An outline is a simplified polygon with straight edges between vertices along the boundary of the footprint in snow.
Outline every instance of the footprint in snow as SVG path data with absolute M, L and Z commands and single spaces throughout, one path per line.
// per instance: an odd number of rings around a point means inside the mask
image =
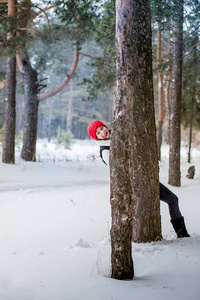
M 89 248 L 93 248 L 94 246 L 94 244 L 90 242 L 85 241 L 81 238 L 77 240 L 72 244 L 73 245 L 68 246 L 65 248 L 66 250 L 70 249 L 74 249 Z

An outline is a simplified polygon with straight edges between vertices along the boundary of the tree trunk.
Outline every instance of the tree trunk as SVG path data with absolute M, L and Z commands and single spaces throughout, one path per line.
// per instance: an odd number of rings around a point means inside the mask
M 161 160 L 161 154 L 162 136 L 162 130 L 164 117 L 163 98 L 163 72 L 160 65 L 161 63 L 161 33 L 160 29 L 158 29 L 157 36 L 158 41 L 157 44 L 157 64 L 159 69 L 158 72 L 158 95 L 159 111 L 158 122 L 157 133 L 157 137 L 158 155 L 158 159 Z
M 170 94 L 171 78 L 171 67 L 170 63 L 171 47 L 170 32 L 169 30 L 169 34 L 168 49 L 168 60 L 167 58 L 168 64 L 168 74 L 166 82 L 166 89 L 165 98 L 166 114 L 168 122 L 168 126 L 169 128 L 170 112 L 169 96 Z
M 73 109 L 72 96 L 71 94 L 73 90 L 73 82 L 71 79 L 70 84 L 70 92 L 71 92 L 70 94 L 68 106 L 67 117 L 67 122 L 66 129 L 67 131 L 72 129 L 72 111 Z
M 31 66 L 29 59 L 25 59 L 21 60 L 18 55 L 18 65 L 21 65 L 21 69 L 23 73 L 24 82 L 25 98 L 25 113 L 24 132 L 23 145 L 21 155 L 22 158 L 27 161 L 36 161 L 36 149 L 37 127 L 38 111 L 39 101 L 42 101 L 59 93 L 68 83 L 74 74 L 78 63 L 79 53 L 78 48 L 76 44 L 74 54 L 74 58 L 71 69 L 69 73 L 60 85 L 51 91 L 42 94 L 38 94 L 38 89 L 37 72 Z
M 183 44 L 183 0 L 174 0 L 174 3 L 177 8 L 176 29 L 176 35 L 174 55 L 172 74 L 172 96 L 170 108 L 170 113 L 169 140 L 170 144 L 169 161 L 169 184 L 179 187 L 181 184 L 180 159 L 180 150 L 181 134 L 180 119 L 181 101 L 182 79 L 182 66 Z
M 192 137 L 193 125 L 194 109 L 194 104 L 195 98 L 194 100 L 194 95 L 193 93 L 192 99 L 191 114 L 190 123 L 189 138 L 189 142 L 188 157 L 188 163 L 191 163 L 191 153 Z
M 157 139 L 158 155 L 158 160 L 161 161 L 161 151 L 162 141 L 162 137 L 163 129 L 162 131 L 163 127 L 163 122 L 162 120 L 158 120 L 157 131 Z
M 12 56 L 14 57 L 8 57 L 7 59 L 6 76 L 6 110 L 4 126 L 4 134 L 3 151 L 2 162 L 7 163 L 15 163 L 15 133 L 16 111 L 16 56 Z M 16 8 L 15 5 L 15 1 L 9 0 L 8 1 L 8 16 L 14 17 Z M 11 39 L 14 35 L 12 33 L 8 33 L 7 39 Z
M 192 91 L 191 100 L 191 112 L 190 123 L 189 140 L 188 161 L 188 163 L 191 163 L 191 154 L 192 136 L 193 129 L 194 113 L 195 100 L 196 94 L 196 86 L 195 82 L 197 77 L 197 65 L 198 67 L 197 58 L 197 46 L 195 46 L 193 50 L 193 61 L 192 63 L 195 68 L 193 72 L 195 80 L 194 79 L 191 87 Z M 194 43 L 195 45 L 198 41 L 198 37 L 197 34 L 194 38 Z
M 160 205 L 159 178 L 156 137 L 155 114 L 154 108 L 153 85 L 152 60 L 151 22 L 149 0 L 141 2 L 133 1 L 134 8 L 132 37 L 133 41 L 134 56 L 133 75 L 133 98 L 131 112 L 132 121 L 130 126 L 131 158 L 131 168 L 130 173 L 133 191 L 133 240 L 137 242 L 147 242 L 161 238 Z
M 37 90 L 38 86 L 37 79 L 37 73 L 31 66 L 28 60 L 24 60 L 22 61 L 23 65 L 23 76 L 24 84 L 25 106 L 25 113 L 24 128 L 23 141 L 23 145 L 21 153 L 21 157 L 26 161 L 36 161 L 36 147 L 37 129 L 38 111 L 38 107 L 39 103 L 37 99 Z
M 16 120 L 16 133 L 19 133 L 20 129 L 22 129 L 23 125 L 23 101 L 21 100 L 24 100 L 20 97 L 19 99 L 18 97 L 17 104 L 17 109 L 16 107 L 17 111 L 18 117 Z
M 154 240 L 161 234 L 160 219 L 159 192 L 158 167 L 153 96 L 152 64 L 151 45 L 151 33 L 150 8 L 148 0 L 142 2 L 127 0 L 128 1 L 116 0 L 116 52 L 117 56 L 116 69 L 117 87 L 112 129 L 110 159 L 111 199 L 112 218 L 111 237 L 112 257 L 111 255 L 112 271 L 112 277 L 118 279 L 131 279 L 134 274 L 133 263 L 131 253 L 132 232 L 135 240 L 144 242 Z
M 48 141 L 49 143 L 52 137 L 52 130 L 51 126 L 52 128 L 52 123 L 53 109 L 53 103 L 52 100 L 49 104 L 50 112 L 49 110 L 48 123 Z
M 52 90 L 44 93 L 38 94 L 37 72 L 32 68 L 27 56 L 22 48 L 18 52 L 18 64 L 19 68 L 23 75 L 24 79 L 25 98 L 26 102 L 25 117 L 24 134 L 23 145 L 21 155 L 22 158 L 27 161 L 36 161 L 36 145 L 37 129 L 38 109 L 39 101 L 42 101 L 59 93 L 68 83 L 74 74 L 78 63 L 79 57 L 79 50 L 78 43 L 75 43 L 74 50 L 74 57 L 71 69 L 61 84 Z M 24 7 L 18 7 L 19 11 L 22 15 L 20 26 L 22 30 L 22 27 L 26 32 L 27 27 L 40 12 L 31 17 L 30 6 L 31 0 L 26 0 L 28 1 L 24 3 Z M 44 12 L 56 6 L 51 6 L 41 11 Z M 78 19 L 81 18 L 79 14 Z M 19 37 L 21 34 L 18 33 Z
M 3 151 L 2 162 L 7 163 L 15 163 L 15 131 L 16 109 L 16 57 L 11 57 L 13 58 L 7 58 L 7 75 L 6 96 L 6 110 L 4 126 L 4 134 Z

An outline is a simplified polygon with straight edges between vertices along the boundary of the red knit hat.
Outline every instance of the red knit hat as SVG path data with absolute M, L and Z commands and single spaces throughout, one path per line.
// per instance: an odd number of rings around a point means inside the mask
M 91 138 L 96 139 L 94 140 L 98 140 L 96 136 L 96 131 L 99 126 L 103 126 L 107 128 L 107 126 L 105 124 L 98 120 L 94 121 L 88 126 L 88 132 Z

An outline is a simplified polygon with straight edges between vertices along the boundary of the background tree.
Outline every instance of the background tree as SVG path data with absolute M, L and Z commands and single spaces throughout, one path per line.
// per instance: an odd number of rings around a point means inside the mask
M 91 23 L 92 17 L 95 17 L 94 9 L 95 5 L 91 6 L 89 2 L 78 3 L 75 1 L 58 1 L 56 5 L 61 5 L 62 9 L 56 11 L 60 19 L 70 25 L 70 29 L 72 38 L 74 45 L 74 57 L 71 69 L 68 74 L 59 86 L 48 92 L 39 93 L 39 87 L 37 77 L 37 73 L 35 69 L 31 66 L 30 60 L 27 52 L 21 54 L 21 58 L 20 62 L 22 69 L 24 80 L 26 104 L 25 114 L 23 146 L 22 149 L 21 156 L 24 160 L 31 161 L 35 161 L 36 144 L 37 130 L 38 108 L 39 102 L 53 96 L 61 91 L 67 84 L 72 77 L 76 69 L 78 63 L 80 48 L 81 44 L 91 30 Z M 27 2 L 25 3 L 26 7 L 26 13 L 23 19 L 24 20 L 23 29 L 27 29 L 30 22 L 30 13 L 31 3 L 29 0 L 27 8 Z
M 16 53 L 10 53 L 11 56 L 7 58 L 6 73 L 6 79 L 7 83 L 6 86 L 6 110 L 4 126 L 4 132 L 3 151 L 2 162 L 7 163 L 15 163 L 15 131 L 16 109 Z M 7 36 L 8 42 L 14 37 L 15 33 L 15 19 L 16 5 L 16 1 L 12 0 L 8 0 L 8 12 L 9 32 Z M 11 52 L 10 46 L 7 52 Z
M 6 89 L 6 57 L 2 57 L 0 60 L 0 130 L 3 126 L 5 113 L 5 107 Z
M 191 152 L 192 142 L 193 128 L 198 130 L 200 127 L 200 91 L 198 83 L 200 79 L 200 58 L 199 60 L 200 55 L 198 47 L 198 37 L 199 36 L 195 35 L 190 38 L 187 42 L 191 41 L 192 49 L 185 54 L 183 64 L 183 87 L 182 104 L 181 115 L 182 119 L 182 123 L 186 129 L 189 127 L 188 148 L 188 163 L 191 163 Z
M 164 110 L 163 91 L 163 72 L 161 66 L 160 68 L 161 61 L 162 43 L 161 36 L 161 32 L 160 28 L 158 28 L 157 37 L 158 41 L 157 42 L 157 55 L 158 73 L 158 107 L 159 105 L 158 112 L 158 120 L 157 137 L 158 155 L 158 159 L 161 160 L 161 154 L 162 136 L 162 131 L 164 116 Z
M 169 138 L 170 149 L 169 154 L 169 177 L 168 181 L 170 185 L 177 186 L 181 186 L 180 161 L 180 150 L 181 134 L 180 127 L 181 121 L 180 117 L 181 107 L 182 82 L 182 67 L 183 45 L 183 7 L 184 3 L 183 0 L 174 0 L 173 2 L 175 9 L 176 16 L 175 21 L 175 30 L 176 30 L 175 34 L 174 53 L 172 75 L 172 94 L 170 108 L 170 115 Z
M 84 78 L 83 84 L 87 84 L 87 90 L 89 94 L 88 100 L 95 100 L 98 94 L 104 92 L 112 93 L 115 88 L 116 80 L 116 73 L 115 50 L 115 0 L 105 1 L 101 6 L 101 13 L 99 18 L 95 19 L 95 24 L 94 38 L 95 42 L 99 45 L 102 50 L 101 54 L 98 58 L 93 61 L 92 65 L 94 68 L 94 70 L 92 78 Z
M 115 16 L 115 0 L 98 3 L 99 7 L 98 11 L 94 8 L 96 16 L 91 17 L 93 26 L 89 26 L 91 30 L 86 41 L 83 33 L 84 42 L 80 41 L 82 49 L 80 50 L 79 61 L 73 80 L 74 84 L 72 92 L 67 87 L 49 100 L 39 102 L 37 137 L 46 137 L 48 132 L 49 139 L 56 134 L 58 126 L 66 131 L 67 114 L 70 97 L 73 103 L 72 122 L 72 131 L 77 138 L 87 138 L 87 126 L 95 117 L 110 122 L 111 118 L 113 94 L 115 87 L 115 59 L 114 38 Z M 67 7 L 67 3 L 73 7 L 73 1 L 48 2 L 51 7 L 57 5 L 58 15 L 51 11 L 47 10 L 47 2 L 42 1 L 38 3 L 34 1 L 31 5 L 30 10 L 31 14 L 27 28 L 23 28 L 22 21 L 25 17 L 22 12 L 18 12 L 16 19 L 18 31 L 22 34 L 12 39 L 12 47 L 20 51 L 20 45 L 23 45 L 30 59 L 31 67 L 37 71 L 38 90 L 39 94 L 48 91 L 47 86 L 57 87 L 68 72 L 73 56 L 73 37 L 77 32 L 71 18 L 78 11 Z M 155 1 L 151 0 L 151 7 L 153 18 L 152 26 L 153 30 L 153 43 L 157 45 L 157 39 L 156 35 L 159 23 L 162 34 L 162 50 L 160 64 L 160 68 L 163 72 L 163 86 L 166 98 L 169 98 L 170 72 L 171 64 L 168 41 L 173 45 L 173 29 L 174 7 L 171 1 Z M 184 52 L 192 46 L 188 38 L 197 30 L 199 1 L 185 1 L 185 8 L 184 27 L 187 31 L 183 32 L 185 40 Z M 16 129 L 17 135 L 24 123 L 25 109 L 23 83 L 19 75 L 17 81 L 17 118 Z M 0 52 L 6 54 L 8 43 L 6 36 L 8 31 L 6 18 L 7 12 L 7 3 L 1 3 L 0 8 Z M 5 116 L 5 57 L 1 56 L 1 80 L 0 103 L 1 108 L 0 121 L 0 128 Z M 153 50 L 154 58 L 154 77 L 156 118 L 158 119 L 158 106 L 157 71 L 156 46 Z M 84 1 L 79 1 L 79 10 L 84 16 L 86 21 L 85 7 L 96 5 L 96 2 Z M 169 105 L 164 108 L 166 118 L 163 127 L 163 140 L 167 143 L 168 113 Z M 184 99 L 182 113 L 182 123 L 186 125 L 188 106 Z M 190 51 L 185 54 L 188 66 L 191 58 Z M 189 81 L 185 80 L 183 87 L 183 93 L 185 93 Z M 70 12 L 71 19 L 67 15 L 66 11 Z M 23 9 L 23 2 L 19 1 Z M 196 87 L 198 96 L 198 84 Z M 63 3 L 65 6 L 61 10 Z
M 67 130 L 67 118 L 70 98 L 72 102 L 72 111 L 71 115 L 72 119 L 72 127 L 71 129 L 76 138 L 84 139 L 88 138 L 87 125 L 95 119 L 100 119 L 109 124 L 111 117 L 113 94 L 106 92 L 99 92 L 93 101 L 90 101 L 87 89 L 87 85 L 82 84 L 83 78 L 87 78 L 90 79 L 94 71 L 94 67 L 91 64 L 95 58 L 101 56 L 102 49 L 95 43 L 88 39 L 82 46 L 81 52 L 89 55 L 80 55 L 79 62 L 76 71 L 76 73 L 73 77 L 73 89 L 70 89 L 70 83 L 65 89 L 55 96 L 40 103 L 38 137 L 45 136 L 47 135 L 47 125 L 50 138 L 56 135 L 56 131 L 59 125 L 63 130 Z M 48 69 L 46 63 L 44 65 L 45 69 L 39 76 L 44 78 L 48 77 L 48 82 L 52 82 L 57 86 L 64 76 L 62 75 L 67 73 L 67 65 L 69 61 L 73 59 L 73 54 L 70 48 L 70 42 L 67 38 L 60 35 L 59 45 L 56 56 L 51 57 L 50 54 L 47 59 L 48 63 Z M 46 51 L 41 49 L 39 57 L 47 56 Z M 41 73 L 42 66 L 40 65 L 39 69 Z M 41 122 L 43 123 L 41 128 Z
M 171 61 L 171 55 L 172 47 L 170 30 L 168 30 L 168 41 L 167 58 L 167 69 L 166 82 L 166 86 L 165 99 L 167 122 L 169 126 L 170 109 L 170 100 L 171 76 L 171 70 L 172 66 Z
M 23 75 L 24 87 L 25 102 L 26 106 L 25 111 L 24 130 L 23 139 L 23 145 L 21 153 L 21 157 L 25 160 L 30 161 L 35 161 L 37 131 L 38 111 L 39 101 L 43 100 L 59 92 L 65 86 L 72 76 L 74 72 L 74 68 L 71 74 L 63 81 L 61 85 L 52 91 L 47 93 L 42 97 L 39 93 L 39 88 L 37 72 L 31 65 L 29 57 L 28 52 L 21 48 L 18 56 L 19 66 L 21 66 L 21 71 Z M 19 8 L 19 13 L 21 13 L 21 30 L 30 31 L 28 26 L 32 20 L 31 11 L 32 4 L 30 0 L 28 1 L 22 2 L 22 7 Z M 76 53 L 73 68 L 76 67 L 78 56 L 76 50 Z M 46 11 L 49 7 L 45 9 Z
M 156 106 L 157 131 L 157 135 L 158 153 L 159 160 L 161 160 L 161 149 L 162 141 L 168 142 L 169 113 L 169 103 L 170 85 L 171 81 L 170 72 L 172 63 L 170 55 L 170 44 L 168 47 L 168 42 L 171 39 L 170 30 L 172 26 L 171 22 L 173 13 L 171 5 L 169 1 L 162 1 L 164 0 L 154 1 L 152 0 L 151 3 L 152 18 L 153 38 L 153 49 L 157 50 L 153 52 L 154 79 L 154 86 L 155 104 L 158 105 L 158 110 Z M 165 97 L 165 103 L 164 100 L 164 95 Z
M 172 62 L 170 58 L 171 54 L 172 44 L 174 44 L 174 40 L 176 35 L 176 23 L 174 23 L 174 19 L 177 21 L 179 17 L 177 13 L 177 6 L 171 1 L 162 1 L 164 0 L 155 1 L 151 1 L 152 6 L 153 18 L 153 25 L 154 31 L 161 28 L 162 38 L 162 46 L 161 59 L 158 60 L 159 64 L 159 70 L 163 70 L 164 79 L 165 87 L 165 103 L 166 107 L 165 109 L 166 121 L 169 120 L 170 111 L 170 107 L 169 98 L 171 93 L 170 89 L 171 81 L 171 74 Z M 191 46 L 189 41 L 187 46 L 187 41 L 190 36 L 194 36 L 198 32 L 199 24 L 199 10 L 200 4 L 198 0 L 192 2 L 190 1 L 185 1 L 184 5 L 185 9 L 184 14 L 184 19 L 183 19 L 185 31 L 183 31 L 184 45 L 184 50 Z M 189 81 L 185 81 L 182 90 L 189 89 Z M 160 137 L 158 140 L 158 146 L 160 145 L 159 141 L 161 140 L 159 121 L 158 122 L 158 137 Z M 187 119 L 186 114 L 182 115 L 182 123 L 186 124 Z M 167 136 L 167 130 L 164 132 L 165 136 L 165 141 L 169 142 L 168 141 Z M 164 122 L 165 128 L 166 130 L 168 122 Z M 160 39 L 154 39 L 157 43 Z M 160 119 L 160 112 L 158 115 L 158 119 Z M 173 111 L 171 111 L 171 112 L 173 116 Z M 167 53 L 165 50 L 166 47 Z M 192 66 L 192 59 L 191 64 Z M 184 73 L 184 67 L 183 70 Z M 158 89 L 159 92 L 159 86 Z

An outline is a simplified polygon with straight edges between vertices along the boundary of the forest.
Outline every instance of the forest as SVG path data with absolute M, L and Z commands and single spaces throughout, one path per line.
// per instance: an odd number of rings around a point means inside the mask
M 34 145 L 36 138 L 48 137 L 48 140 L 56 136 L 59 127 L 64 131 L 71 131 L 74 137 L 80 139 L 88 138 L 87 127 L 92 120 L 99 119 L 111 124 L 116 81 L 115 66 L 115 1 L 38 1 L 1 1 L 1 23 L 0 27 L 1 41 L 0 105 L 1 109 L 0 120 L 1 139 L 7 134 L 4 122 L 6 118 L 6 100 L 15 95 L 16 99 L 13 103 L 14 114 L 16 119 L 14 131 L 16 136 L 24 134 L 24 143 L 29 143 Z M 157 140 L 159 149 L 162 142 L 168 142 L 169 125 L 172 88 L 171 84 L 177 15 L 175 1 L 151 1 L 152 52 L 153 56 L 153 71 L 155 115 L 157 127 Z M 188 134 L 184 137 L 190 148 L 192 143 L 199 144 L 199 137 L 198 132 L 200 124 L 199 79 L 199 1 L 185 1 L 183 20 L 182 79 L 181 124 Z M 29 116 L 26 107 L 26 102 L 30 96 L 31 83 L 27 76 L 35 76 L 37 83 L 35 94 L 37 104 Z M 31 158 L 22 153 L 26 160 L 34 160 L 34 148 Z M 17 60 L 15 69 L 8 70 L 14 61 Z M 22 60 L 27 62 L 26 69 L 22 64 Z M 28 127 L 27 123 L 32 123 L 32 129 Z M 14 59 L 9 64 L 7 59 Z M 13 125 L 8 128 L 10 132 Z M 12 81 L 16 82 L 16 88 Z
M 151 242 L 162 238 L 161 229 L 159 189 L 159 164 L 162 160 L 162 144 L 169 144 L 169 165 L 168 184 L 175 187 L 181 187 L 181 146 L 183 142 L 188 148 L 188 163 L 192 162 L 191 147 L 200 147 L 200 47 L 199 35 L 200 9 L 200 0 L 189 1 L 177 0 L 169 1 L 159 0 L 155 1 L 85 0 L 31 1 L 1 0 L 0 5 L 0 66 L 0 129 L 2 148 L 2 163 L 15 164 L 15 147 L 17 139 L 22 139 L 21 159 L 28 162 L 36 162 L 36 143 L 39 138 L 51 140 L 62 138 L 83 140 L 88 139 L 87 127 L 93 120 L 98 119 L 106 123 L 112 129 L 110 159 L 110 197 L 112 218 L 111 235 L 111 249 L 112 277 L 116 279 L 132 279 L 134 275 L 131 246 L 132 242 Z

